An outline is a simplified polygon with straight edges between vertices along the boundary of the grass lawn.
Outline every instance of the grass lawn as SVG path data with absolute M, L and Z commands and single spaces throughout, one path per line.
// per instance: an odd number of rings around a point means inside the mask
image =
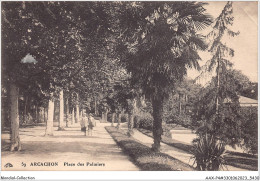
M 129 155 L 129 156 L 135 165 L 139 167 L 141 170 L 148 171 L 194 171 L 194 168 L 168 155 L 158 152 L 154 152 L 150 150 L 152 149 L 142 144 L 133 138 L 127 136 L 123 130 L 118 130 L 114 127 L 105 127 L 108 132 L 116 142 L 123 150 L 125 154 Z
M 244 169 L 252 170 L 253 171 L 257 171 L 258 169 L 258 159 L 257 155 L 252 155 L 244 153 L 242 153 L 227 151 L 226 159 L 227 164 L 232 166 Z M 190 150 L 192 149 L 192 145 L 187 144 L 171 138 L 162 135 L 162 142 L 169 145 L 177 148 L 187 152 L 191 153 Z M 153 137 L 151 131 L 140 128 L 138 130 L 144 134 L 148 136 Z

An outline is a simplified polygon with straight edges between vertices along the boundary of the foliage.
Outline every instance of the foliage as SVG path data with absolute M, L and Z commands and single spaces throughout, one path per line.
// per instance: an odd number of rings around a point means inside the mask
M 227 59 L 234 56 L 234 50 L 231 48 L 227 47 L 226 42 L 224 42 L 224 36 L 234 37 L 235 36 L 239 35 L 239 32 L 236 32 L 232 31 L 231 27 L 233 24 L 234 19 L 233 15 L 233 11 L 232 2 L 227 2 L 227 3 L 221 13 L 216 19 L 214 24 L 213 29 L 207 36 L 207 38 L 210 42 L 209 51 L 212 55 L 212 58 L 207 62 L 205 66 L 207 66 L 207 70 L 210 71 L 216 68 L 217 74 L 218 77 L 220 72 L 223 73 L 228 67 L 232 66 L 232 63 Z
M 234 50 L 228 47 L 224 41 L 224 36 L 229 36 L 233 37 L 238 35 L 240 32 L 235 32 L 230 29 L 234 21 L 232 3 L 228 1 L 221 13 L 216 19 L 212 31 L 207 36 L 210 43 L 209 50 L 213 57 L 205 64 L 206 68 L 203 70 L 209 71 L 216 70 L 216 77 L 212 79 L 211 83 L 199 99 L 194 111 L 194 118 L 202 123 L 202 127 L 198 131 L 199 134 L 206 134 L 208 133 L 214 135 L 219 139 L 223 141 L 227 144 L 234 145 L 240 141 L 241 133 L 240 127 L 241 123 L 241 117 L 239 114 L 239 102 L 238 91 L 244 86 L 243 82 L 248 82 L 247 78 L 236 72 L 231 70 L 232 64 L 229 59 L 234 56 Z
M 240 168 L 254 171 L 257 170 L 258 170 L 258 159 L 257 155 L 246 154 L 246 153 L 231 152 L 227 150 L 226 152 L 225 159 L 225 160 L 228 166 L 229 165 Z M 191 144 L 184 143 L 167 136 L 168 135 L 163 135 L 162 138 L 162 142 L 168 145 L 179 149 L 184 151 L 190 154 L 193 147 Z M 142 133 L 152 138 L 153 136 L 152 132 L 144 129 L 139 129 Z
M 119 42 L 118 49 L 120 52 L 122 63 L 126 64 L 126 68 L 132 75 L 131 79 L 132 83 L 139 83 L 139 84 L 147 98 L 151 98 L 159 96 L 163 97 L 168 95 L 169 91 L 177 80 L 182 78 L 186 73 L 186 65 L 192 67 L 198 67 L 197 60 L 201 59 L 196 52 L 197 49 L 205 49 L 206 46 L 203 41 L 203 38 L 197 34 L 195 28 L 208 26 L 211 22 L 211 18 L 204 14 L 205 9 L 202 7 L 204 3 L 185 2 L 185 4 L 181 2 L 161 3 L 145 2 L 141 2 L 133 8 L 128 7 L 132 4 L 126 4 L 124 8 L 125 12 L 133 13 L 133 17 L 136 22 L 126 22 L 134 24 L 132 28 L 129 24 L 125 35 L 129 36 L 130 33 L 134 35 L 132 40 L 128 37 L 127 42 Z M 126 21 L 126 17 L 122 16 L 122 21 Z M 183 8 L 186 8 L 184 12 Z
M 132 138 L 130 138 L 121 130 L 118 131 L 116 128 L 112 127 L 106 127 L 106 129 L 113 138 L 126 154 L 130 156 L 130 157 L 133 161 L 141 170 L 150 171 L 181 171 L 179 170 L 186 171 L 190 171 L 194 170 L 191 166 L 162 153 L 155 153 L 151 151 L 148 147 L 138 142 Z
M 253 108 L 249 107 L 250 108 L 243 108 L 241 111 L 242 116 L 244 121 L 242 122 L 241 129 L 241 138 L 243 139 L 242 146 L 251 153 L 255 154 L 258 153 L 258 123 L 257 108 Z
M 201 86 L 196 84 L 191 80 L 187 79 L 185 79 L 177 84 L 176 83 L 175 90 L 170 95 L 168 100 L 165 102 L 164 107 L 164 115 L 163 115 L 165 123 L 172 123 L 184 126 L 185 127 L 192 127 L 192 120 L 191 118 L 193 111 L 195 105 L 194 105 L 198 97 L 198 95 L 201 90 Z
M 120 35 L 117 41 L 116 50 L 122 63 L 131 76 L 130 81 L 132 85 L 137 85 L 141 90 L 145 97 L 151 101 L 153 109 L 153 117 L 154 119 L 153 128 L 155 136 L 154 139 L 155 144 L 153 145 L 154 151 L 159 149 L 162 131 L 162 114 L 164 101 L 169 95 L 178 80 L 182 80 L 184 75 L 186 75 L 188 67 L 192 67 L 199 68 L 198 60 L 201 60 L 196 50 L 205 50 L 207 47 L 202 36 L 196 31 L 202 29 L 211 24 L 211 17 L 205 13 L 204 7 L 205 3 L 197 2 L 165 2 L 161 3 L 153 2 L 128 2 L 122 4 L 121 9 L 114 15 L 119 18 L 120 26 L 114 30 Z
M 218 141 L 214 136 L 206 134 L 202 136 L 194 143 L 192 153 L 193 151 L 193 158 L 195 161 L 198 170 L 207 171 L 217 171 L 222 167 L 225 165 L 225 144 L 222 144 L 224 143 Z
M 254 151 L 256 146 L 255 142 L 257 138 L 257 133 L 255 129 L 256 123 L 253 118 L 256 111 L 252 108 L 246 108 L 240 107 L 239 101 L 239 97 L 243 92 L 246 88 L 251 87 L 251 82 L 242 74 L 238 71 L 230 69 L 232 70 L 227 70 L 225 74 L 220 74 L 219 97 L 219 114 L 216 118 L 216 106 L 214 98 L 216 94 L 216 86 L 217 82 L 216 78 L 213 78 L 209 86 L 202 89 L 200 95 L 197 100 L 195 104 L 192 116 L 193 120 L 192 124 L 195 129 L 197 126 L 197 133 L 201 134 L 210 133 L 215 134 L 216 136 L 227 144 L 233 146 L 236 144 L 241 144 L 241 142 L 244 138 L 248 144 L 244 143 L 244 147 L 248 146 L 249 151 L 251 146 Z M 250 126 L 246 127 L 245 125 L 250 122 Z M 250 109 L 254 110 L 250 114 Z
M 109 13 L 107 3 L 86 2 L 82 3 L 72 2 L 4 2 L 2 14 L 4 18 L 2 25 L 3 42 L 7 45 L 2 49 L 3 85 L 7 87 L 10 81 L 15 82 L 19 88 L 20 92 L 24 97 L 28 96 L 32 100 L 29 105 L 45 106 L 50 97 L 50 93 L 54 91 L 54 96 L 58 97 L 58 92 L 63 88 L 65 92 L 64 94 L 69 100 L 70 109 L 77 104 L 81 104 L 81 107 L 88 106 L 89 102 L 83 101 L 91 97 L 104 98 L 97 96 L 107 91 L 107 86 L 111 81 L 107 76 L 113 77 L 111 70 L 116 70 L 115 63 L 107 58 L 107 43 L 106 38 L 109 32 Z M 32 55 L 36 60 L 36 64 L 25 64 L 20 61 L 27 54 Z
M 151 114 L 149 113 L 147 113 L 143 112 L 140 116 L 139 114 L 139 120 L 140 118 L 139 124 L 139 128 L 147 129 L 148 130 L 152 130 L 153 128 L 153 118 Z

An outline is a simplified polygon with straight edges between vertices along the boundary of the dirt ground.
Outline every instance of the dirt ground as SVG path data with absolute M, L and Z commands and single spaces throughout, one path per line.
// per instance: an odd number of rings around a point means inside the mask
M 1 138 L 2 144 L 2 170 L 34 170 L 41 171 L 54 170 L 52 171 L 61 170 L 82 171 L 86 170 L 93 171 L 99 171 L 103 170 L 112 171 L 118 171 L 122 170 L 127 171 L 134 170 L 139 170 L 129 159 L 116 144 L 104 128 L 109 123 L 100 123 L 94 128 L 92 136 L 84 136 L 84 133 L 80 131 L 80 125 L 76 124 L 65 129 L 65 131 L 57 131 L 57 127 L 54 128 L 54 136 L 44 136 L 45 132 L 45 127 L 43 126 L 20 128 L 20 134 L 22 145 L 22 150 L 19 152 L 10 152 L 8 149 L 10 141 L 8 133 L 3 133 Z M 12 167 L 9 167 L 11 163 Z

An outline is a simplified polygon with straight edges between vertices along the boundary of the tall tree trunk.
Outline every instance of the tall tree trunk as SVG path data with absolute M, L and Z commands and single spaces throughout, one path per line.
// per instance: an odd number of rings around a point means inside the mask
M 163 99 L 153 99 L 152 103 L 153 111 L 153 120 L 154 118 L 153 125 L 153 132 L 154 144 L 152 146 L 152 150 L 157 152 L 158 151 L 160 150 L 160 146 L 161 136 L 163 132 L 162 125 L 163 106 Z
M 122 115 L 120 111 L 118 114 L 118 118 L 117 129 L 120 129 L 121 119 L 121 115 Z
M 80 120 L 84 119 L 83 118 L 83 109 L 81 109 L 80 114 Z
M 78 123 L 79 121 L 79 105 L 76 105 L 76 116 L 75 123 Z
M 26 123 L 27 123 L 31 124 L 32 122 L 31 108 L 32 106 L 31 107 L 32 103 L 32 99 L 29 95 L 28 97 L 26 109 Z
M 220 80 L 220 58 L 221 58 L 219 54 L 219 59 L 217 61 L 217 83 L 216 98 L 215 102 L 216 106 L 216 117 L 213 123 L 213 132 L 214 134 L 218 134 L 220 126 L 219 113 L 219 96 Z
M 102 117 L 101 118 L 102 122 L 105 122 L 105 114 L 106 113 L 102 112 Z
M 60 105 L 59 103 L 60 107 L 59 105 L 59 126 L 58 130 L 62 130 L 60 131 L 64 130 L 64 101 L 63 94 L 63 90 L 61 90 L 59 96 Z
M 80 123 L 82 129 L 84 126 L 85 126 L 83 118 L 83 108 L 80 112 Z
M 26 95 L 23 96 L 25 97 L 24 100 L 25 100 L 24 105 L 23 120 L 23 123 L 26 123 L 27 121 L 27 108 L 28 100 L 28 96 Z
M 98 116 L 97 107 L 97 101 L 95 96 L 94 101 L 94 105 L 95 115 Z
M 105 109 L 104 118 L 105 122 L 107 122 L 107 119 L 108 111 L 109 110 Z
M 78 123 L 79 121 L 79 97 L 77 93 L 77 98 L 76 111 L 76 118 L 75 123 Z
M 74 108 L 73 106 L 72 113 L 72 118 L 71 121 L 72 119 L 72 124 L 75 124 L 75 113 Z
M 128 115 L 128 134 L 130 137 L 133 133 L 134 121 L 135 113 L 137 108 L 136 107 L 137 101 L 138 100 L 134 99 L 128 103 L 132 105 L 130 105 L 130 109 L 131 109 L 129 114 Z
M 128 136 L 132 136 L 133 134 L 134 119 L 134 114 L 133 113 L 129 113 L 128 116 L 128 134 L 127 132 Z
M 69 102 L 67 98 L 66 103 L 66 127 L 68 127 L 69 123 Z
M 19 116 L 18 103 L 19 91 L 15 84 L 11 83 L 10 84 L 10 110 L 11 128 L 11 144 L 10 151 L 20 151 L 21 149 L 21 145 L 19 133 Z
M 220 61 L 218 58 L 217 65 L 217 84 L 216 99 L 216 113 L 218 116 L 219 106 L 219 94 L 220 80 L 220 62 L 218 61 Z
M 45 136 L 52 136 L 53 134 L 53 127 L 54 111 L 54 101 L 52 99 L 53 95 L 52 93 L 48 104 L 48 118 L 46 123 L 46 127 Z
M 112 113 L 112 121 L 111 126 L 115 127 L 114 126 L 114 125 L 116 113 Z
M 1 101 L 2 101 L 1 103 L 2 105 L 2 109 L 1 109 L 3 117 L 1 118 L 1 122 L 3 126 L 2 129 L 3 131 L 4 127 L 8 127 L 10 130 L 11 125 L 10 116 L 10 107 L 11 103 L 10 96 L 10 87 L 9 85 L 4 87 L 6 87 L 6 95 L 5 100 L 3 97 Z
M 44 122 L 46 122 L 46 108 L 44 106 Z
M 38 105 L 36 105 L 35 108 L 35 122 L 38 123 L 39 121 L 38 109 Z
M 6 114 L 5 113 L 6 109 L 2 107 L 1 112 L 1 131 L 3 132 L 5 125 L 5 123 L 6 119 L 5 121 L 6 117 Z M 2 104 L 3 106 L 3 103 Z
M 179 114 L 181 114 L 182 110 L 182 102 L 181 104 L 182 99 L 182 95 L 180 93 L 179 96 Z

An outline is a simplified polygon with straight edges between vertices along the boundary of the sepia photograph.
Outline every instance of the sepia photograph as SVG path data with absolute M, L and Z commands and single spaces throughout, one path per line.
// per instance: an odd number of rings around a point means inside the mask
M 258 1 L 1 1 L 1 171 L 184 171 L 215 171 L 220 172 L 239 171 L 241 178 L 233 177 L 233 181 L 246 179 L 257 180 L 260 176 L 242 177 L 244 171 L 258 171 Z M 2 179 L 11 179 L 1 175 Z M 28 176 L 24 179 L 34 180 Z

